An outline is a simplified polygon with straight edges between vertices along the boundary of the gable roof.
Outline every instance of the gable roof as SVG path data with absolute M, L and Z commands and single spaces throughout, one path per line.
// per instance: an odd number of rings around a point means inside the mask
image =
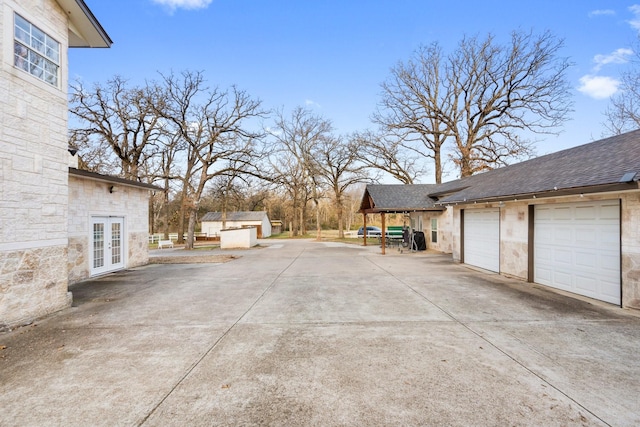
M 438 186 L 434 184 L 415 184 L 411 185 L 397 184 L 389 184 L 377 185 L 371 184 L 366 186 L 365 192 L 360 207 L 360 212 L 365 213 L 388 212 L 404 212 L 434 210 L 442 210 L 442 208 L 435 205 L 435 199 L 430 198 L 428 194 Z
M 638 179 L 640 175 L 640 130 L 638 130 L 543 156 L 448 183 L 449 187 L 457 183 L 461 189 L 438 199 L 440 203 L 453 203 L 496 200 L 520 197 L 549 197 L 562 195 L 633 189 L 638 187 Z
M 237 212 L 226 212 L 226 221 L 261 221 L 265 218 L 269 219 L 266 211 L 241 211 Z M 222 212 L 208 212 L 202 217 L 201 222 L 217 222 L 222 221 Z

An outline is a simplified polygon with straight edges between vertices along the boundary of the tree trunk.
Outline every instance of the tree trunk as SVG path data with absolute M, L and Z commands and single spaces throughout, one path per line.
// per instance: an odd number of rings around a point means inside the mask
M 197 209 L 192 208 L 189 212 L 188 231 L 187 236 L 187 240 L 185 244 L 185 249 L 192 250 L 194 247 L 194 236 L 196 220 L 197 213 Z
M 169 227 L 170 217 L 169 196 L 168 183 L 168 179 L 165 179 L 164 203 L 165 222 L 164 227 L 164 239 L 167 240 L 169 239 Z
M 337 211 L 338 227 L 338 237 L 342 239 L 343 237 L 344 239 L 344 223 L 343 225 L 344 220 L 343 215 L 344 215 L 344 211 L 342 202 L 342 198 L 340 196 L 336 195 L 336 207 Z
M 319 241 L 321 240 L 321 223 L 320 216 L 319 201 L 315 198 L 314 201 L 316 209 L 316 240 Z
M 438 150 L 434 150 L 435 175 L 435 180 L 436 184 L 441 184 L 442 182 L 442 170 L 441 157 L 441 153 L 440 149 L 436 149 Z

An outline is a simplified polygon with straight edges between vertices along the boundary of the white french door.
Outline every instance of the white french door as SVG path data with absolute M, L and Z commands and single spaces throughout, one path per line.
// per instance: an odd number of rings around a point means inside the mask
M 124 218 L 120 217 L 92 217 L 92 224 L 91 266 L 91 275 L 100 274 L 124 268 Z

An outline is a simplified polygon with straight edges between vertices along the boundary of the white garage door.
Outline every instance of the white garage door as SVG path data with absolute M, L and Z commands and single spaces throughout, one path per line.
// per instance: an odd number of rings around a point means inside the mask
M 500 228 L 500 214 L 499 209 L 470 209 L 464 211 L 464 263 L 472 265 L 496 272 L 499 272 L 500 262 L 499 250 Z
M 620 282 L 620 209 L 618 200 L 608 201 L 550 205 L 540 205 L 535 207 L 534 224 L 534 282 L 619 305 L 621 301 Z

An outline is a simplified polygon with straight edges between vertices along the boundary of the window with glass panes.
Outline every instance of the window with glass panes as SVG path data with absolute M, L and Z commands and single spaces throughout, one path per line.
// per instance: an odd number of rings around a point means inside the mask
M 438 227 L 438 221 L 436 218 L 432 218 L 434 219 L 431 219 L 431 242 L 436 243 L 437 243 Z
M 60 56 L 60 44 L 44 32 L 19 15 L 14 13 L 14 65 L 19 68 L 40 79 L 58 88 Z

